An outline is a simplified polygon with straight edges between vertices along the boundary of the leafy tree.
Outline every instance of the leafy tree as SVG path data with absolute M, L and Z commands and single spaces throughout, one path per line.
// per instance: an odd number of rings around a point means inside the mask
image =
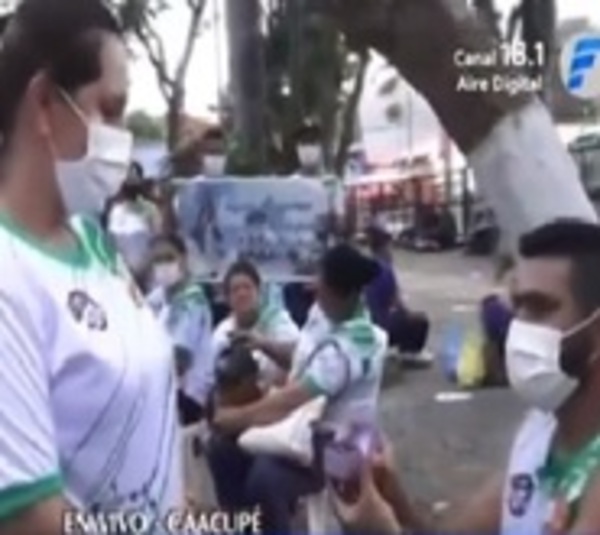
M 186 99 L 185 84 L 197 40 L 203 28 L 203 16 L 207 0 L 177 0 L 178 5 L 186 6 L 189 14 L 187 27 L 181 29 L 185 34 L 184 46 L 175 65 L 169 65 L 163 40 L 156 28 L 156 24 L 160 17 L 172 8 L 173 4 L 168 0 L 113 0 L 113 4 L 118 11 L 125 28 L 135 36 L 137 42 L 142 46 L 149 61 L 154 70 L 159 88 L 167 107 L 167 121 L 166 135 L 168 148 L 172 150 L 178 145 L 181 128 L 181 121 Z
M 332 171 L 341 173 L 345 165 L 348 150 L 354 139 L 357 108 L 363 91 L 365 74 L 370 55 L 366 47 L 350 48 L 333 19 L 317 9 L 319 2 L 296 0 L 273 0 L 270 5 L 265 46 L 267 101 L 266 121 L 269 134 L 271 158 L 278 170 L 285 173 L 293 171 L 298 167 L 294 134 L 301 125 L 310 120 L 320 124 L 326 167 Z
M 144 111 L 140 110 L 131 113 L 127 119 L 127 126 L 133 133 L 136 138 L 144 140 L 163 140 L 165 137 L 165 128 L 164 121 L 151 116 Z

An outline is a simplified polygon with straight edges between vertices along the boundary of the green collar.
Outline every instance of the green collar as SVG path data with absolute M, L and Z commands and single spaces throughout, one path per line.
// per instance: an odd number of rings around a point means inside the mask
M 348 339 L 355 345 L 365 348 L 369 348 L 375 344 L 375 337 L 372 323 L 368 311 L 362 302 L 357 308 L 353 316 L 347 320 L 334 326 L 333 330 L 333 334 L 338 334 Z
M 91 265 L 92 259 L 77 229 L 73 228 L 75 239 L 74 243 L 67 246 L 60 246 L 51 244 L 44 241 L 30 233 L 5 212 L 0 212 L 0 226 L 17 239 L 46 256 L 71 267 L 78 268 L 86 268 Z
M 551 496 L 559 496 L 565 499 L 568 503 L 572 503 L 581 498 L 590 479 L 600 466 L 600 434 L 599 434 L 578 451 L 571 455 L 563 455 L 553 454 L 549 456 L 546 466 L 540 470 L 539 475 L 542 485 Z

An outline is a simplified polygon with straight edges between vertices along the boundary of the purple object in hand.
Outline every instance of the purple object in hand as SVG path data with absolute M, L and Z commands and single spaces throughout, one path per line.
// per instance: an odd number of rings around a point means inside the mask
M 340 440 L 334 440 L 325 447 L 324 452 L 324 470 L 327 477 L 333 480 L 341 482 L 349 481 L 359 476 L 365 461 L 371 456 L 378 443 L 378 435 L 375 430 L 370 427 L 364 426 L 355 426 L 346 437 Z

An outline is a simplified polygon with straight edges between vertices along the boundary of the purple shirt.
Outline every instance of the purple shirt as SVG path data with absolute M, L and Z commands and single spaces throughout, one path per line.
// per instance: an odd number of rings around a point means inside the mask
M 378 260 L 380 267 L 380 273 L 370 284 L 366 289 L 365 294 L 367 306 L 371 315 L 373 322 L 383 328 L 387 328 L 389 315 L 398 295 L 399 289 L 394 271 L 391 264 L 382 260 Z

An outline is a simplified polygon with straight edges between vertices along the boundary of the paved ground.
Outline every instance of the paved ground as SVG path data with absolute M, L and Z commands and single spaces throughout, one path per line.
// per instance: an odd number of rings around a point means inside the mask
M 504 464 L 512 435 L 522 413 L 522 408 L 508 390 L 498 389 L 474 391 L 470 400 L 452 403 L 436 402 L 435 394 L 456 390 L 442 376 L 441 372 L 435 367 L 429 370 L 404 372 L 401 383 L 384 392 L 381 407 L 381 416 L 384 426 L 395 446 L 402 479 L 413 497 L 425 508 L 446 503 L 451 506 L 476 490 L 485 477 Z M 427 312 L 434 322 L 430 346 L 434 351 L 439 342 L 440 329 L 451 320 L 474 325 L 477 301 L 491 289 L 491 267 L 487 261 L 467 258 L 458 253 L 432 254 L 414 254 L 401 252 L 396 256 L 401 283 L 411 306 Z M 210 500 L 207 485 L 208 476 L 205 472 L 198 482 L 205 500 Z
M 402 383 L 387 391 L 382 402 L 382 421 L 396 447 L 398 461 L 405 484 L 418 501 L 430 503 L 440 502 L 455 503 L 477 489 L 478 483 L 504 463 L 512 435 L 522 413 L 522 408 L 508 390 L 498 389 L 475 391 L 471 400 L 451 403 L 440 403 L 435 400 L 436 393 L 455 390 L 435 367 L 431 370 L 405 372 Z M 450 320 L 473 325 L 477 302 L 492 286 L 491 267 L 488 262 L 464 257 L 461 253 L 416 254 L 401 252 L 396 256 L 401 285 L 408 295 L 411 306 L 428 312 L 433 320 L 431 350 L 438 345 L 440 331 Z

